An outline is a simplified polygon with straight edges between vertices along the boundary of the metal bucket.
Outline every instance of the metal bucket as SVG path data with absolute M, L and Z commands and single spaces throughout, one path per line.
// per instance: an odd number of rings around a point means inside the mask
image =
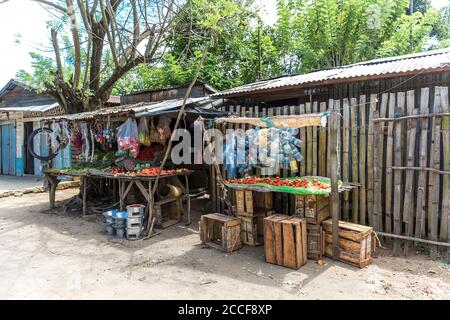
M 121 239 L 125 238 L 125 228 L 116 228 L 116 238 Z
M 127 211 L 128 217 L 144 216 L 144 212 L 145 206 L 140 204 L 135 204 L 127 206 Z

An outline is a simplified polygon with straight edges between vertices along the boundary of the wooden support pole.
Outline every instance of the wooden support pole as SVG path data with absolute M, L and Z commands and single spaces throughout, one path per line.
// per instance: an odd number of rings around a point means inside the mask
M 373 226 L 375 231 L 380 231 L 381 223 L 381 214 L 382 208 L 381 199 L 382 199 L 381 195 L 382 191 L 381 186 L 381 181 L 382 181 L 379 161 L 381 160 L 378 153 L 382 152 L 382 145 L 380 151 L 380 146 L 377 140 L 381 136 L 380 129 L 381 123 L 374 123 L 373 128 L 373 134 L 375 142 L 374 141 L 373 150 L 373 192 L 374 201 L 373 210 Z M 379 113 L 376 109 L 373 113 L 373 118 L 375 119 L 379 117 Z
M 333 226 L 332 230 L 333 248 L 333 259 L 338 260 L 340 256 L 339 241 L 339 207 L 338 176 L 338 146 L 337 147 L 338 139 L 338 135 L 339 117 L 336 111 L 330 113 L 330 141 L 329 145 L 330 149 L 330 167 L 331 189 L 330 202 L 332 217 Z
M 86 206 L 87 186 L 87 177 L 85 176 L 84 175 L 82 179 L 83 189 L 83 212 L 83 216 L 87 215 L 86 214 Z
M 418 183 L 416 199 L 416 215 L 415 238 L 425 238 L 425 216 L 426 182 L 426 171 L 421 171 L 418 175 Z M 420 120 L 420 125 L 419 156 L 419 167 L 427 167 L 427 158 L 428 136 L 428 119 L 424 118 Z M 420 105 L 420 114 L 428 114 L 429 108 L 429 88 L 421 88 Z
M 450 243 L 441 242 L 430 240 L 412 237 L 387 233 L 381 232 L 376 232 L 377 235 L 389 238 L 399 239 L 417 242 L 425 243 L 433 245 L 447 247 L 449 248 L 450 247 Z
M 358 130 L 357 119 L 358 111 L 356 106 L 358 101 L 354 98 L 352 98 L 351 101 L 350 111 L 351 115 L 351 140 L 352 176 L 352 183 L 359 183 L 359 165 L 358 142 Z M 359 213 L 359 188 L 354 188 L 352 191 L 352 223 L 358 223 Z

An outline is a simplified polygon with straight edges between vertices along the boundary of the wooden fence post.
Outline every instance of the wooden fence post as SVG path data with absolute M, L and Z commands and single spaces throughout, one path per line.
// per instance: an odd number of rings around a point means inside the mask
M 357 122 L 358 124 L 357 115 L 358 115 L 357 108 L 357 101 L 355 98 L 351 98 L 351 104 L 350 108 L 351 118 L 351 138 L 352 160 L 352 182 L 359 183 L 359 168 L 358 139 L 358 129 Z M 354 188 L 352 191 L 352 223 L 358 223 L 359 211 L 359 188 Z
M 402 203 L 402 171 L 397 169 L 394 173 L 394 205 L 393 209 L 394 221 L 394 233 L 397 235 L 401 235 L 402 227 L 400 215 Z M 399 121 L 395 123 L 394 132 L 394 166 L 402 166 L 402 133 L 403 123 Z M 405 101 L 405 93 L 400 91 L 397 95 L 397 108 L 396 113 L 402 116 L 404 115 Z M 400 239 L 394 239 L 393 255 L 398 255 L 400 250 Z
M 373 125 L 373 134 L 375 142 L 373 146 L 374 147 L 373 154 L 373 177 L 374 181 L 373 190 L 374 190 L 373 195 L 374 206 L 373 207 L 373 226 L 375 231 L 380 231 L 381 221 L 381 177 L 380 166 L 379 161 L 381 160 L 378 153 L 384 151 L 378 147 L 380 147 L 377 139 L 380 139 L 380 135 L 383 133 L 380 133 L 380 129 L 382 122 L 375 122 Z M 373 113 L 373 120 L 379 118 L 379 113 L 376 109 Z
M 339 244 L 339 209 L 340 201 L 339 203 L 338 180 L 338 174 L 337 170 L 338 166 L 338 158 L 339 156 L 337 151 L 338 135 L 338 126 L 339 117 L 336 111 L 332 111 L 330 114 L 330 142 L 329 146 L 330 150 L 330 167 L 331 189 L 330 202 L 332 217 L 333 226 L 332 230 L 333 248 L 333 260 L 339 260 L 340 255 Z
M 443 190 L 442 203 L 441 228 L 440 233 L 440 240 L 450 242 L 450 207 L 449 202 L 450 198 L 449 179 L 449 175 L 444 175 L 442 185 Z M 446 116 L 442 118 L 442 143 L 443 147 L 442 151 L 443 157 L 443 171 L 450 171 L 450 117 Z M 444 114 L 449 112 L 448 87 L 440 87 L 441 95 L 441 110 Z M 450 247 L 447 250 L 447 260 L 450 260 Z
M 414 229 L 414 212 L 413 185 L 414 171 L 408 170 L 406 173 L 405 188 L 403 210 L 403 221 L 405 224 L 405 232 L 407 236 L 412 236 Z M 407 167 L 413 167 L 415 162 L 416 129 L 417 120 L 408 120 L 407 127 L 407 140 L 405 145 L 407 148 Z M 411 115 L 418 114 L 418 111 L 415 107 L 414 94 L 414 90 L 407 92 L 407 115 Z M 408 256 L 409 243 L 405 241 L 405 255 Z
M 415 237 L 420 238 L 425 237 L 425 200 L 426 171 L 420 170 L 418 176 L 418 180 L 416 211 L 416 224 Z M 419 166 L 423 168 L 427 166 L 427 157 L 428 135 L 428 118 L 424 118 L 420 121 L 421 133 L 420 131 L 419 154 Z M 429 88 L 422 88 L 421 92 L 420 101 L 420 114 L 429 114 Z
M 342 179 L 344 183 L 349 182 L 349 172 L 350 168 L 349 161 L 350 132 L 350 110 L 349 103 L 348 99 L 343 99 L 343 134 L 342 153 L 343 157 L 342 166 Z M 344 200 L 343 203 L 343 220 L 348 221 L 349 219 L 349 191 L 345 191 L 343 195 Z

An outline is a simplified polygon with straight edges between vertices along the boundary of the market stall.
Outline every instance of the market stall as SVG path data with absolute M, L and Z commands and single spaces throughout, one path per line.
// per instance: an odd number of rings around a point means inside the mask
M 347 247 L 347 239 L 341 238 L 339 218 L 339 193 L 354 188 L 354 185 L 344 184 L 338 180 L 337 173 L 339 164 L 338 155 L 338 114 L 334 112 L 323 113 L 255 118 L 243 117 L 218 118 L 214 121 L 220 125 L 228 123 L 241 131 L 227 132 L 225 145 L 223 170 L 217 166 L 217 180 L 223 194 L 221 198 L 226 199 L 228 215 L 239 217 L 240 222 L 239 231 L 240 236 L 239 243 L 253 246 L 264 244 L 266 261 L 294 268 L 298 268 L 306 262 L 306 257 L 320 261 L 323 253 L 335 259 L 363 266 L 371 262 L 373 240 L 366 238 L 372 233 L 371 229 L 361 231 L 362 236 L 356 235 L 351 239 L 364 242 L 353 243 Z M 317 126 L 327 127 L 331 147 L 329 151 L 330 177 L 294 176 L 278 176 L 279 170 L 294 169 L 303 161 L 302 150 L 302 142 L 299 138 L 299 128 Z M 273 194 L 281 194 L 293 195 L 282 199 L 288 201 L 293 197 L 295 205 L 289 215 L 278 215 L 275 209 Z M 236 227 L 233 222 L 233 228 L 223 233 L 232 239 L 221 239 L 223 248 L 235 248 L 232 244 L 236 243 Z M 206 230 L 201 230 L 204 239 L 211 239 L 207 236 L 215 223 L 204 223 L 200 225 Z M 324 230 L 321 223 L 331 217 Z M 352 231 L 361 230 L 361 227 L 349 226 Z M 211 216 L 206 221 L 224 218 Z
M 140 225 L 141 229 L 151 233 L 153 226 L 165 228 L 184 220 L 189 225 L 191 221 L 190 214 L 191 189 L 189 185 L 189 178 L 195 171 L 187 165 L 176 165 L 169 160 L 162 165 L 162 160 L 166 155 L 173 128 L 173 118 L 177 116 L 180 108 L 183 104 L 183 99 L 150 104 L 142 104 L 101 109 L 91 112 L 47 118 L 47 127 L 36 132 L 32 138 L 46 141 L 49 146 L 47 154 L 40 154 L 33 149 L 34 156 L 44 161 L 50 161 L 61 149 L 70 148 L 73 160 L 71 167 L 60 169 L 47 169 L 44 173 L 49 183 L 50 207 L 55 207 L 56 186 L 65 177 L 80 179 L 80 194 L 82 214 L 97 213 L 111 209 L 122 212 L 135 202 L 145 206 L 145 214 Z M 184 111 L 185 125 L 195 120 L 200 115 L 207 118 L 225 114 L 205 105 L 205 99 L 188 99 Z

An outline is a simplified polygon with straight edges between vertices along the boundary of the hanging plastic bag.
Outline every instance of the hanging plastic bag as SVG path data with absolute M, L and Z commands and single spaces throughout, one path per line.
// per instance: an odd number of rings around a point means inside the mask
M 89 159 L 90 149 L 89 134 L 87 124 L 86 122 L 81 122 L 80 124 L 80 128 L 82 143 L 82 148 L 81 152 L 80 157 L 84 158 L 86 162 Z
M 153 118 L 151 118 L 150 131 L 150 139 L 152 143 L 155 143 L 164 144 L 165 141 L 161 141 L 160 136 L 154 124 L 154 122 Z
M 162 144 L 165 144 L 166 140 L 170 138 L 172 134 L 169 125 L 170 127 L 170 120 L 168 117 L 162 116 L 160 118 L 157 126 L 156 129 L 159 135 L 159 138 Z
M 138 129 L 139 135 L 139 143 L 145 146 L 149 146 L 151 145 L 151 141 L 150 132 L 149 133 L 147 118 L 145 117 L 141 117 L 139 121 Z
M 117 132 L 118 150 L 124 152 L 128 151 L 130 155 L 134 158 L 138 157 L 139 151 L 139 142 L 138 129 L 137 124 L 135 119 L 129 118 L 128 117 L 127 121 L 117 128 Z

